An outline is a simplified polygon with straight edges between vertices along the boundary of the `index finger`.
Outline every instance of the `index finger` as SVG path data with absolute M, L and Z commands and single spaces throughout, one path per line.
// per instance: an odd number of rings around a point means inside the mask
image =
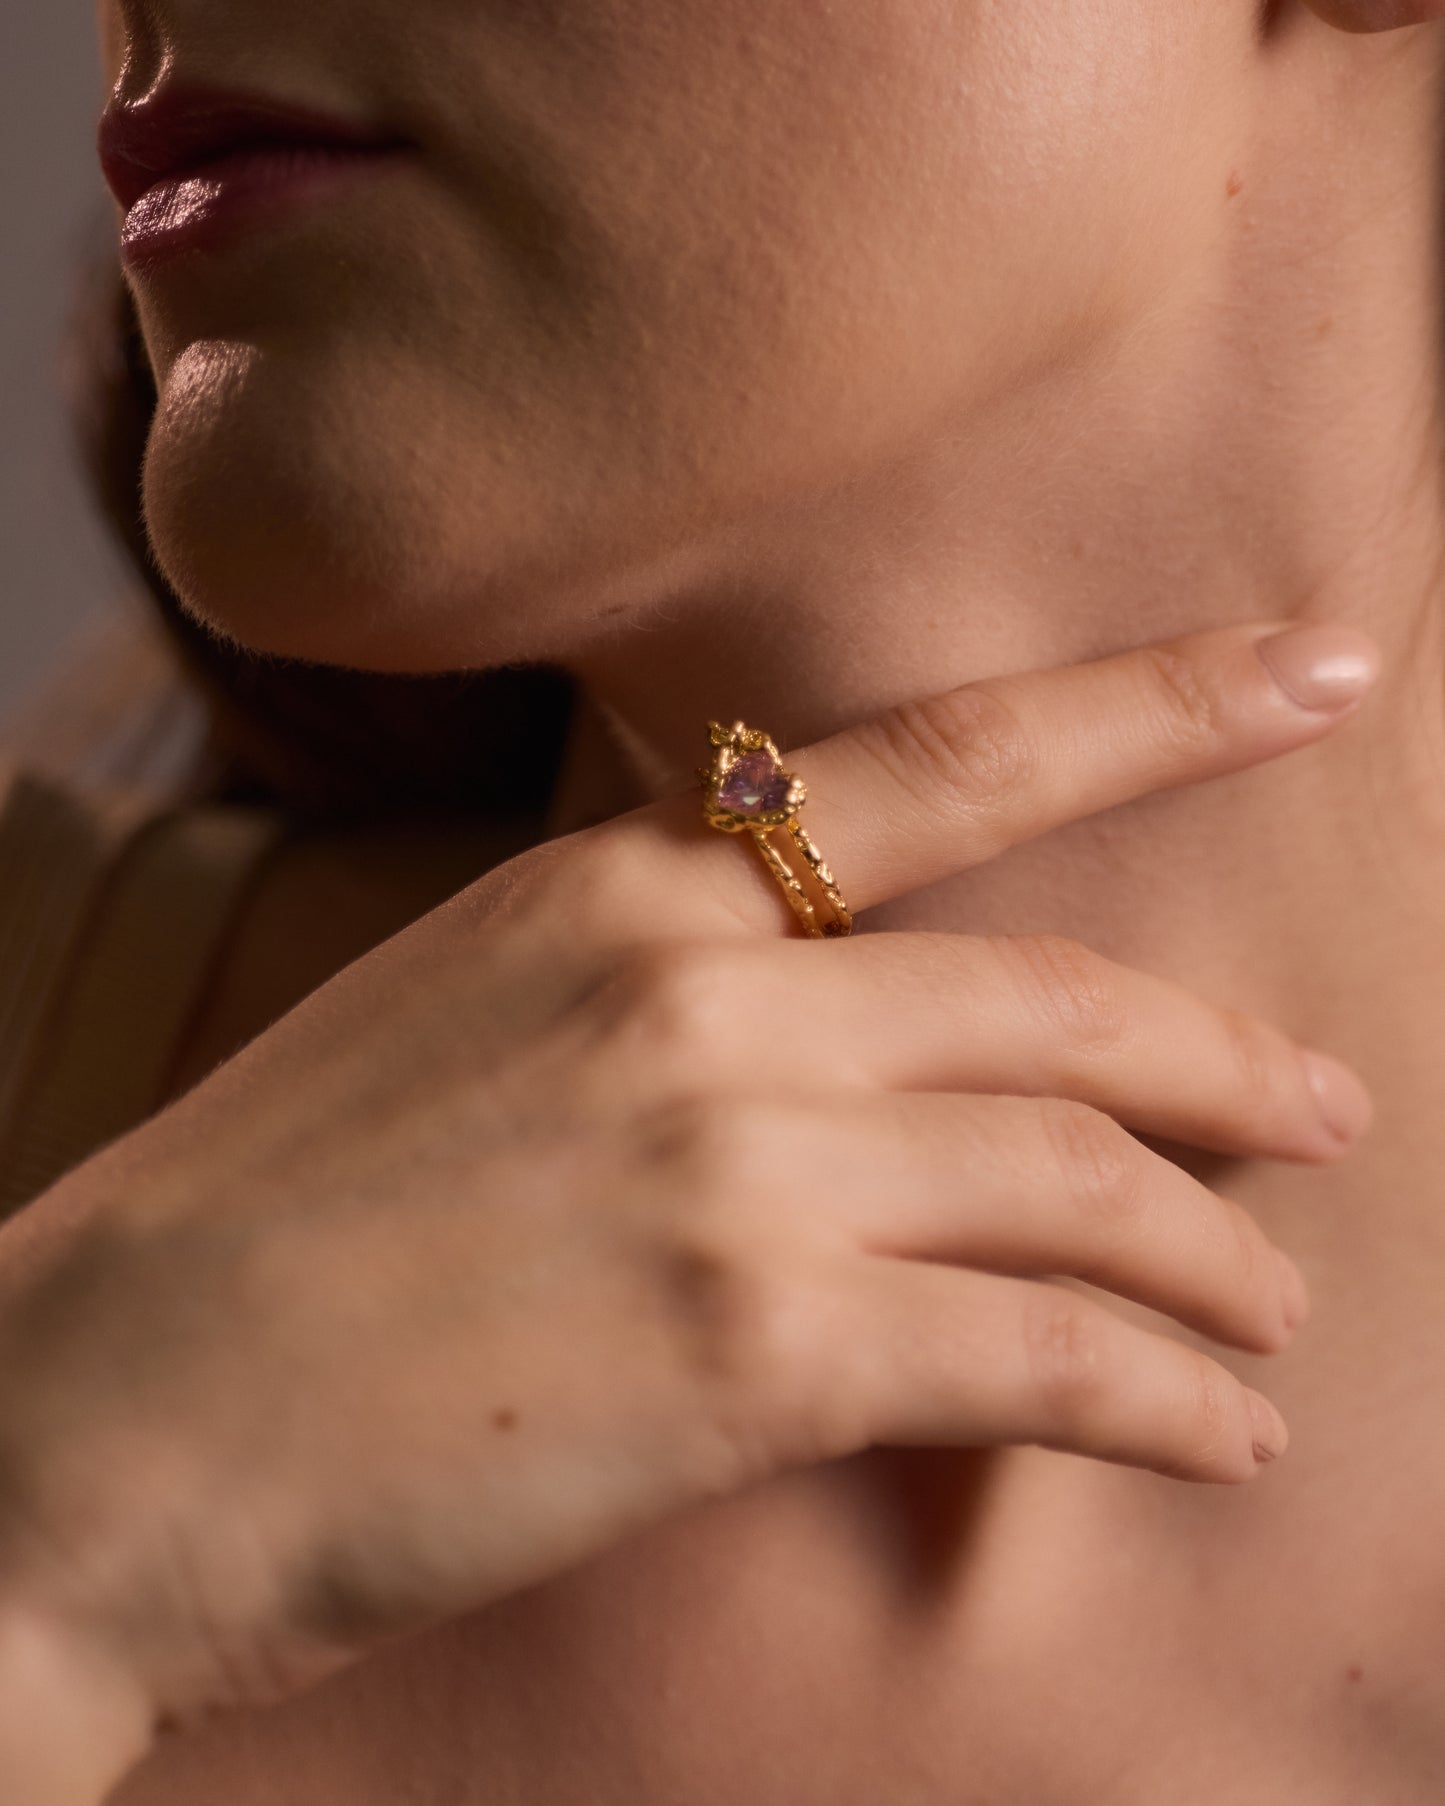
M 1378 672 L 1379 651 L 1369 636 L 1340 624 L 1297 626 L 1285 620 L 1202 631 L 1081 663 L 982 679 L 923 700 L 909 701 L 782 758 L 808 787 L 800 819 L 826 859 L 853 913 L 926 886 L 1064 824 L 1146 794 L 1214 778 L 1267 760 L 1321 738 L 1352 709 Z M 665 914 L 670 925 L 707 926 L 692 911 L 710 904 L 749 929 L 796 929 L 781 890 L 755 855 L 730 857 L 702 816 L 700 787 L 616 818 L 599 829 L 635 867 L 640 885 L 634 920 Z M 706 724 L 700 724 L 700 762 L 707 749 Z

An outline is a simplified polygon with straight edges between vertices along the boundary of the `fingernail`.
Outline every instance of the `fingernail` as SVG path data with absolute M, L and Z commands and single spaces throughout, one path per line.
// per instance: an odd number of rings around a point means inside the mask
M 1257 1462 L 1262 1464 L 1276 1459 L 1288 1447 L 1289 1435 L 1284 1421 L 1274 1406 L 1263 1396 L 1249 1388 L 1245 1388 L 1251 1422 L 1254 1454 Z
M 1309 1299 L 1306 1283 L 1296 1263 L 1282 1251 L 1276 1250 L 1279 1262 L 1284 1313 L 1287 1327 L 1292 1331 L 1305 1321 L 1309 1310 Z
M 1304 1054 L 1305 1067 L 1321 1118 L 1332 1134 L 1342 1142 L 1355 1142 L 1371 1124 L 1374 1114 L 1373 1102 L 1364 1085 L 1350 1069 L 1327 1055 L 1307 1049 Z
M 1311 624 L 1261 638 L 1254 643 L 1256 652 L 1277 683 L 1291 700 L 1306 710 L 1327 711 L 1341 709 L 1361 696 L 1376 679 L 1379 669 L 1379 649 L 1365 634 L 1345 626 Z

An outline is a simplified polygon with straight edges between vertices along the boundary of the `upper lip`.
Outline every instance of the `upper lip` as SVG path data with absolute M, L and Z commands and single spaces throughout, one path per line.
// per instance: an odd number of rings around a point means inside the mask
M 101 116 L 98 135 L 99 155 L 105 178 L 116 198 L 127 210 L 157 182 L 189 174 L 229 153 L 259 145 L 335 144 L 339 147 L 381 148 L 397 144 L 395 137 L 305 108 L 258 96 L 196 87 L 158 89 L 137 101 L 111 100 Z

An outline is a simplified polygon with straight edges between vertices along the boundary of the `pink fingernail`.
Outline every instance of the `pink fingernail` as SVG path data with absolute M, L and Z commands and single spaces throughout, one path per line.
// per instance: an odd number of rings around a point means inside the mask
M 1296 1263 L 1282 1251 L 1276 1250 L 1280 1271 L 1284 1313 L 1287 1327 L 1292 1331 L 1306 1320 L 1309 1310 L 1309 1298 L 1306 1283 Z
M 1307 1074 L 1322 1119 L 1332 1134 L 1342 1142 L 1354 1143 L 1373 1122 L 1374 1107 L 1368 1091 L 1351 1070 L 1330 1056 L 1308 1049 L 1304 1055 Z
M 1369 637 L 1354 629 L 1334 624 L 1311 624 L 1262 638 L 1254 643 L 1257 654 L 1284 693 L 1301 708 L 1322 712 L 1341 709 L 1361 696 L 1375 680 L 1379 671 L 1379 649 Z
M 1276 1459 L 1288 1447 L 1289 1435 L 1284 1420 L 1274 1406 L 1260 1394 L 1246 1387 L 1253 1439 L 1253 1449 L 1256 1460 L 1262 1464 Z

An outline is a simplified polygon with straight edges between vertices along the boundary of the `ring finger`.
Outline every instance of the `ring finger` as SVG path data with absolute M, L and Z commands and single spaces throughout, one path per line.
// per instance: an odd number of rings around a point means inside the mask
M 780 1173 L 801 1174 L 812 1220 L 872 1255 L 958 1265 L 1021 1278 L 1068 1275 L 1143 1304 L 1217 1340 L 1260 1353 L 1278 1353 L 1308 1309 L 1304 1285 L 1296 1269 L 1243 1208 L 1207 1188 L 1100 1113 L 1065 1100 L 916 1094 L 829 1100 L 809 1095 L 723 1101 L 708 1118 L 708 1135 L 727 1144 L 722 1158 L 731 1196 L 775 1196 Z
M 1316 1161 L 1338 1158 L 1370 1120 L 1369 1096 L 1349 1071 L 1246 1012 L 1213 1006 L 1182 986 L 1107 959 L 1057 935 L 987 937 L 897 932 L 836 942 L 794 943 L 761 937 L 751 942 L 662 944 L 639 952 L 593 995 L 576 1020 L 581 1033 L 598 1044 L 603 1082 L 618 1060 L 649 1072 L 660 1087 L 775 1082 L 904 1090 L 1004 1092 L 1071 1098 L 1109 1112 L 1136 1130 L 1217 1152 Z

